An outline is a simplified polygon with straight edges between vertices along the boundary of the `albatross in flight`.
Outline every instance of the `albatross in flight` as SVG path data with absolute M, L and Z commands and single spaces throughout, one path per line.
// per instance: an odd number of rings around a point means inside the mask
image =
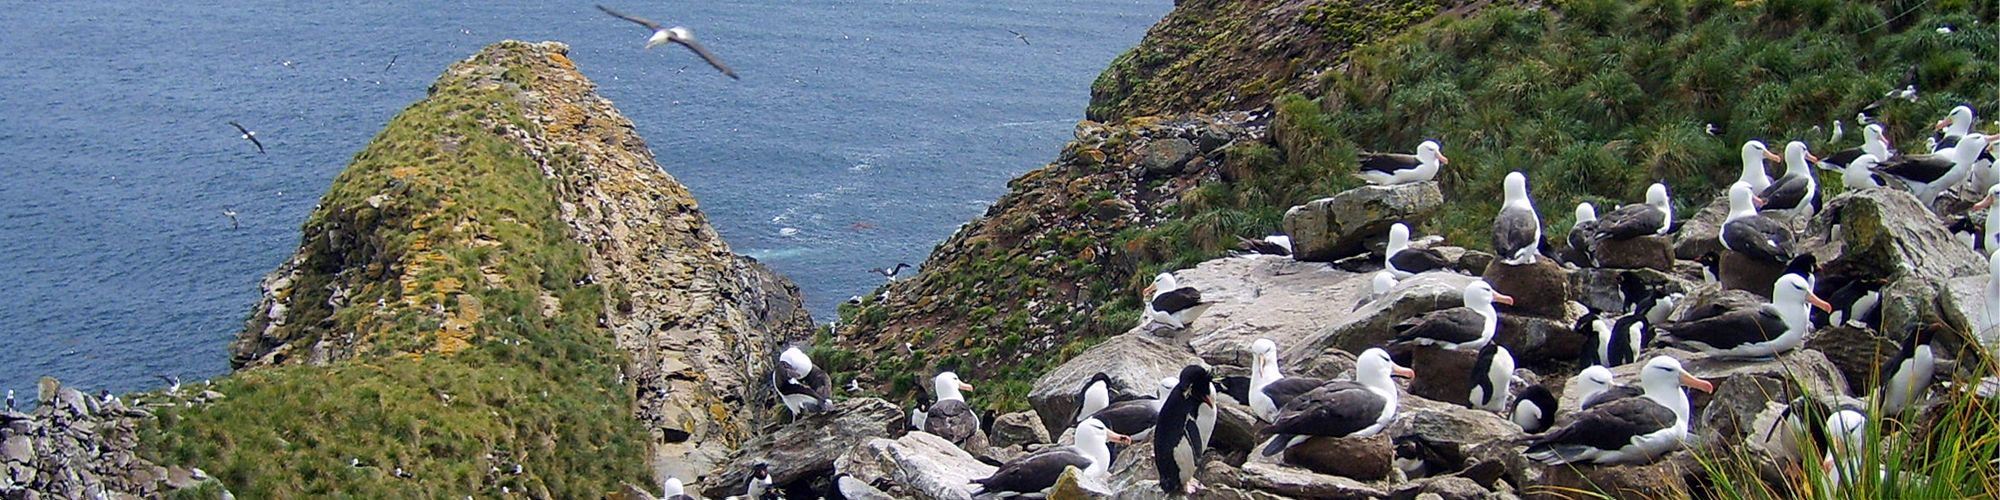
M 698 43 L 690 29 L 677 26 L 669 28 L 653 21 L 621 13 L 599 4 L 598 9 L 614 17 L 639 24 L 653 31 L 646 43 L 645 48 L 649 49 L 667 42 L 677 43 L 686 47 L 701 57 L 708 63 L 732 79 L 740 79 L 733 70 L 724 64 L 721 60 Z
M 229 121 L 227 123 L 237 129 L 240 134 L 240 138 L 250 141 L 257 149 L 260 154 L 265 154 L 265 148 L 257 138 L 255 132 L 249 130 L 236 121 Z

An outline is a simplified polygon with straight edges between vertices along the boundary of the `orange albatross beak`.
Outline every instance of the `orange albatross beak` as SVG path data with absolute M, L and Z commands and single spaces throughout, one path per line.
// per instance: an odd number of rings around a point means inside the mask
M 1514 305 L 1515 301 L 1513 297 L 1503 294 L 1498 293 L 1494 293 L 1493 302 L 1508 305 Z
M 1944 119 L 1939 121 L 1934 124 L 1934 130 L 1943 130 L 1952 124 L 1952 120 L 1950 117 Z
M 959 385 L 960 391 L 973 391 L 974 387 L 969 384 L 961 382 Z
M 1412 378 L 1416 375 L 1412 369 L 1398 365 L 1392 365 L 1392 375 L 1408 378 Z
M 1820 158 L 1813 154 L 1807 151 L 1806 158 L 1809 163 L 1813 163 L 1815 164 L 1820 162 Z
M 1123 445 L 1131 445 L 1131 440 L 1130 436 L 1120 434 L 1114 431 L 1107 431 L 1107 442 Z
M 1450 161 L 1448 157 L 1441 152 L 1439 152 L 1437 156 L 1441 165 L 1449 165 Z
M 1775 153 L 1769 151 L 1765 151 L 1764 156 L 1767 160 L 1772 161 L 1783 161 L 1782 157 L 1781 157 Z
M 1755 206 L 1760 208 L 1766 205 L 1768 201 L 1760 196 L 1752 195 L 1752 200 Z
M 1708 393 L 1713 393 L 1714 387 L 1712 383 L 1702 379 L 1698 378 L 1683 370 L 1679 377 L 1682 385 L 1689 387 Z
M 1995 200 L 1994 196 L 1988 195 L 1972 207 L 1972 210 L 1980 210 L 1985 209 L 1993 205 Z
M 1810 304 L 1824 312 L 1832 313 L 1833 306 L 1828 302 L 1809 291 L 1808 294 L 1807 299 Z

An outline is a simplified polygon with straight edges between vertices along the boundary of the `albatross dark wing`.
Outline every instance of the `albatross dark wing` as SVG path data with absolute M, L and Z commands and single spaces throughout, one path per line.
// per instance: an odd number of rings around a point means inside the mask
M 1916 182 L 1927 183 L 1935 181 L 1947 174 L 1954 165 L 1952 160 L 1942 155 L 1930 154 L 1922 155 L 1898 155 L 1883 161 L 1876 167 L 1875 171 L 1887 175 Z
M 1762 210 L 1784 210 L 1796 208 L 1807 201 L 1807 195 L 1810 187 L 1810 179 L 1806 176 L 1785 176 L 1778 179 L 1759 195 L 1767 201 Z
M 1284 377 L 1265 386 L 1262 391 L 1266 396 L 1270 398 L 1276 408 L 1285 408 L 1292 400 L 1325 384 L 1324 380 L 1308 377 Z
M 1478 339 L 1483 331 L 1485 317 L 1469 308 L 1462 306 L 1429 313 L 1416 319 L 1394 326 L 1401 332 L 1392 343 L 1404 343 L 1414 341 L 1420 338 L 1455 344 L 1469 342 Z
M 1756 308 L 1735 310 L 1721 315 L 1693 321 L 1667 324 L 1660 327 L 1665 339 L 1671 342 L 1698 343 L 1720 350 L 1728 349 L 1747 344 L 1767 341 L 1778 337 L 1786 332 L 1787 327 L 1775 308 L 1767 304 Z
M 1421 163 L 1417 156 L 1408 154 L 1382 153 L 1360 153 L 1358 157 L 1359 171 L 1364 172 L 1372 171 L 1387 174 L 1392 174 L 1398 171 L 1416 168 Z
M 655 22 L 642 18 L 621 13 L 600 4 L 595 7 L 611 16 L 642 25 L 650 30 L 657 31 L 662 29 L 661 25 Z
M 962 400 L 951 399 L 939 401 L 933 405 L 925 419 L 925 432 L 936 435 L 956 444 L 961 444 L 977 430 L 978 420 L 970 406 Z
M 1316 436 L 1346 436 L 1375 424 L 1386 404 L 1384 399 L 1365 386 L 1349 381 L 1338 381 L 1323 385 L 1300 396 L 1280 411 L 1267 431 L 1272 434 Z
M 1090 459 L 1078 453 L 1072 447 L 1062 447 L 1032 455 L 1006 463 L 991 476 L 973 481 L 988 492 L 1014 492 L 1027 493 L 1038 492 L 1056 484 L 1066 467 L 1088 468 L 1091 463 Z
M 1792 256 L 1791 242 L 1792 236 L 1790 229 L 1770 218 L 1759 215 L 1742 218 L 1726 223 L 1722 229 L 1721 237 L 1728 249 L 1739 252 L 1756 259 L 1781 263 L 1789 261 Z
M 1631 444 L 1634 438 L 1673 426 L 1676 417 L 1673 411 L 1646 398 L 1628 398 L 1613 401 L 1580 413 L 1571 423 L 1557 430 L 1534 439 L 1528 449 L 1529 453 L 1566 446 L 1579 446 L 1604 450 L 1616 450 Z
M 1596 225 L 1598 239 L 1621 240 L 1656 234 L 1668 224 L 1665 214 L 1653 206 L 1641 203 L 1626 205 L 1615 210 L 1600 218 Z
M 1174 313 L 1191 308 L 1201 303 L 1200 291 L 1192 287 L 1183 287 L 1157 295 L 1151 302 L 1153 309 L 1169 313 Z
M 740 79 L 740 77 L 717 57 L 702 46 L 695 40 L 676 37 L 671 40 L 690 49 L 705 60 L 709 64 L 720 71 L 727 76 L 733 79 Z

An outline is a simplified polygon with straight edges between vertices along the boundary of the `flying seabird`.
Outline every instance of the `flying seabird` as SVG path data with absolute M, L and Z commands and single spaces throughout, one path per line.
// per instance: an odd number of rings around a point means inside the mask
M 382 70 L 386 71 L 392 68 L 396 64 L 399 54 L 394 54 L 392 57 Z
M 1369 294 L 1356 303 L 1353 309 L 1356 310 L 1384 297 L 1397 285 L 1398 281 L 1392 270 L 1384 269 L 1373 274 L 1371 281 L 1371 289 Z
M 1131 442 L 1130 437 L 1117 433 L 1096 419 L 1085 419 L 1075 427 L 1075 441 L 1073 445 L 1036 453 L 1014 459 L 1002 465 L 989 477 L 972 480 L 979 487 L 973 492 L 975 496 L 999 492 L 1036 493 L 1054 486 L 1067 468 L 1077 467 L 1084 477 L 1101 478 L 1105 476 L 1113 459 L 1108 446 L 1109 442 L 1128 446 Z
M 752 474 L 747 485 L 745 499 L 750 500 L 773 500 L 778 498 L 773 487 L 773 479 L 770 473 L 768 463 L 758 462 L 752 466 Z
M 1282 409 L 1265 432 L 1274 435 L 1261 452 L 1263 456 L 1272 456 L 1311 437 L 1368 437 L 1379 432 L 1394 420 L 1397 410 L 1398 390 L 1391 375 L 1415 376 L 1410 369 L 1396 365 L 1387 352 L 1379 348 L 1369 348 L 1356 359 L 1355 380 L 1330 382 L 1300 396 Z
M 1753 193 L 1760 192 L 1769 187 L 1771 181 L 1766 172 L 1766 160 L 1781 162 L 1781 158 L 1769 150 L 1762 141 L 1752 140 L 1743 144 L 1741 151 L 1742 169 L 1738 181 L 1746 183 L 1752 188 Z
M 1932 323 L 1915 329 L 1901 343 L 1900 348 L 1895 356 L 1885 361 L 1878 372 L 1877 388 L 1874 399 L 1882 415 L 1898 415 L 1924 395 L 1936 373 L 1936 361 L 1931 344 L 1934 332 L 1944 330 L 1945 325 Z
M 1157 274 L 1153 283 L 1143 291 L 1148 298 L 1146 316 L 1147 322 L 1161 324 L 1177 330 L 1184 328 L 1214 303 L 1203 301 L 1199 290 L 1193 287 L 1181 286 L 1173 273 L 1164 273 Z
M 1578 411 L 1585 410 L 1609 402 L 1641 395 L 1641 391 L 1635 387 L 1617 384 L 1610 369 L 1601 365 L 1592 365 L 1581 371 L 1576 377 L 1579 383 Z
M 1008 32 L 1021 41 L 1026 45 L 1031 45 L 1031 44 L 1025 35 L 1017 31 L 1009 29 Z
M 1596 237 L 1600 223 L 1593 205 L 1587 202 L 1580 202 L 1574 210 L 1574 222 L 1567 235 L 1567 242 L 1571 251 L 1567 260 L 1578 267 L 1595 267 L 1595 261 L 1592 242 Z
M 1499 256 L 1499 262 L 1509 265 L 1534 265 L 1539 254 L 1539 246 L 1542 242 L 1539 218 L 1528 194 L 1525 175 L 1517 171 L 1508 173 L 1503 182 L 1505 201 L 1493 223 L 1493 248 Z
M 693 51 L 711 65 L 732 79 L 739 79 L 735 72 L 697 42 L 690 29 L 679 26 L 668 28 L 649 20 L 620 13 L 602 5 L 597 5 L 598 9 L 614 17 L 641 25 L 653 31 L 644 48 L 649 49 L 664 43 L 671 42 L 679 44 Z
M 182 382 L 179 376 L 170 374 L 168 375 L 156 375 L 156 378 L 160 379 L 168 384 L 167 392 L 170 394 L 178 394 L 182 386 Z
M 685 493 L 685 487 L 682 481 L 678 478 L 669 477 L 663 484 L 663 493 L 661 497 L 664 500 L 682 500 L 680 499 L 693 500 L 690 496 Z
M 1739 181 L 1731 186 L 1729 193 L 1729 214 L 1720 231 L 1719 238 L 1725 249 L 1740 253 L 1755 260 L 1776 263 L 1786 263 L 1793 255 L 1791 230 L 1788 226 L 1759 214 L 1756 207 L 1763 202 L 1753 194 L 1750 186 Z
M 1290 256 L 1292 252 L 1292 243 L 1289 236 L 1280 234 L 1267 236 L 1261 239 L 1255 240 L 1238 236 L 1238 249 L 1258 254 L 1284 256 Z
M 962 382 L 955 373 L 946 370 L 933 378 L 933 390 L 937 397 L 936 403 L 932 405 L 925 419 L 925 432 L 941 437 L 955 444 L 961 445 L 974 434 L 979 422 L 972 409 L 965 400 L 961 392 L 973 390 L 973 386 Z
M 1899 86 L 1888 91 L 1881 97 L 1864 106 L 1857 115 L 1861 117 L 1870 117 L 1878 113 L 1880 109 L 1890 102 L 1899 99 L 1915 103 L 1918 99 L 1918 91 L 1916 86 L 1918 74 L 1917 67 L 1913 65 L 1907 69 L 1901 81 Z
M 906 263 L 899 262 L 895 266 L 888 268 L 870 268 L 868 272 L 880 275 L 889 281 L 895 281 L 900 271 L 906 268 L 913 267 Z
M 1787 167 L 1785 173 L 1759 194 L 1766 202 L 1760 209 L 1792 214 L 1796 217 L 1810 217 L 1820 204 L 1817 182 L 1811 164 L 1819 162 L 1819 158 L 1809 152 L 1806 143 L 1799 141 L 1790 141 L 1786 146 L 1784 158 Z
M 238 130 L 241 138 L 250 141 L 257 149 L 260 154 L 265 154 L 265 148 L 257 138 L 255 132 L 249 130 L 236 121 L 226 122 Z
M 1510 420 L 1529 434 L 1539 433 L 1549 428 L 1553 424 L 1557 411 L 1558 403 L 1552 392 L 1546 387 L 1538 384 L 1530 386 L 1519 394 L 1513 403 L 1513 407 L 1509 413 Z
M 1469 391 L 1468 400 L 1472 407 L 1494 412 L 1506 411 L 1515 362 L 1509 351 L 1497 343 L 1490 342 L 1479 350 L 1471 372 L 1472 385 Z
M 1474 280 L 1462 290 L 1462 306 L 1431 312 L 1419 317 L 1404 321 L 1392 327 L 1399 333 L 1391 345 L 1405 344 L 1432 345 L 1447 350 L 1474 350 L 1484 347 L 1495 336 L 1499 315 L 1492 305 L 1496 302 L 1511 305 L 1515 302 L 1512 297 L 1499 293 L 1483 280 Z
M 1877 168 L 1877 172 L 1901 180 L 1907 184 L 1925 207 L 1929 208 L 1940 194 L 1968 178 L 1974 165 L 1987 149 L 1988 141 L 1984 135 L 1972 132 L 1960 139 L 1956 146 L 1938 154 L 1920 155 L 1903 155 L 1884 160 Z
M 1377 153 L 1360 153 L 1358 157 L 1359 167 L 1356 176 L 1371 184 L 1382 185 L 1400 185 L 1427 181 L 1435 178 L 1440 165 L 1449 163 L 1448 157 L 1442 153 L 1439 145 L 1436 141 L 1426 140 L 1418 146 L 1415 154 Z
M 788 347 L 779 357 L 779 362 L 773 371 L 773 384 L 787 409 L 796 417 L 804 413 L 831 411 L 831 382 L 824 370 L 816 366 L 806 354 L 796 347 Z
M 1206 369 L 1198 365 L 1189 365 L 1182 369 L 1176 385 L 1162 404 L 1155 426 L 1154 439 L 1154 458 L 1159 477 L 1159 486 L 1169 495 L 1194 494 L 1201 488 L 1194 476 L 1213 433 L 1215 421 L 1215 403 L 1213 397 L 1213 378 Z
M 1385 269 L 1394 274 L 1393 278 L 1402 279 L 1423 272 L 1448 268 L 1451 264 L 1438 250 L 1427 248 L 1412 248 L 1410 244 L 1410 230 L 1405 224 L 1398 222 L 1391 226 L 1384 259 Z
M 1800 346 L 1809 330 L 1808 305 L 1830 312 L 1831 305 L 1814 294 L 1804 277 L 1794 274 L 1785 274 L 1774 283 L 1771 302 L 1754 307 L 1732 310 L 1716 316 L 1683 322 L 1659 325 L 1661 341 L 1685 346 L 1722 357 L 1739 358 L 1761 358 L 1774 356 Z
M 1640 374 L 1645 396 L 1610 402 L 1581 412 L 1567 425 L 1534 438 L 1526 451 L 1528 458 L 1550 465 L 1577 463 L 1618 464 L 1647 463 L 1680 446 L 1687 436 L 1690 409 L 1686 393 L 1680 389 L 1683 385 L 1712 393 L 1713 385 L 1688 373 L 1675 358 L 1660 356 L 1650 360 Z
M 1325 380 L 1309 377 L 1286 377 L 1282 375 L 1275 342 L 1261 338 L 1254 341 L 1251 348 L 1253 358 L 1249 403 L 1256 416 L 1266 421 L 1273 421 L 1280 410 L 1297 397 L 1324 384 Z
M 1653 183 L 1647 190 L 1645 203 L 1625 205 L 1607 214 L 1598 222 L 1595 237 L 1600 240 L 1624 240 L 1644 236 L 1657 236 L 1667 234 L 1672 224 L 1672 208 L 1666 185 L 1662 183 Z
M 224 209 L 222 213 L 231 221 L 233 231 L 241 228 L 237 218 L 238 213 L 230 209 Z

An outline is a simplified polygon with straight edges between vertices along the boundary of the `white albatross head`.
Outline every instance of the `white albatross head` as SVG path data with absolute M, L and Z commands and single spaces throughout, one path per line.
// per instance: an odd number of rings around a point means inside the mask
M 938 401 L 951 400 L 965 401 L 961 391 L 972 391 L 974 387 L 961 381 L 958 375 L 953 372 L 945 371 L 937 375 L 933 380 L 935 393 Z

